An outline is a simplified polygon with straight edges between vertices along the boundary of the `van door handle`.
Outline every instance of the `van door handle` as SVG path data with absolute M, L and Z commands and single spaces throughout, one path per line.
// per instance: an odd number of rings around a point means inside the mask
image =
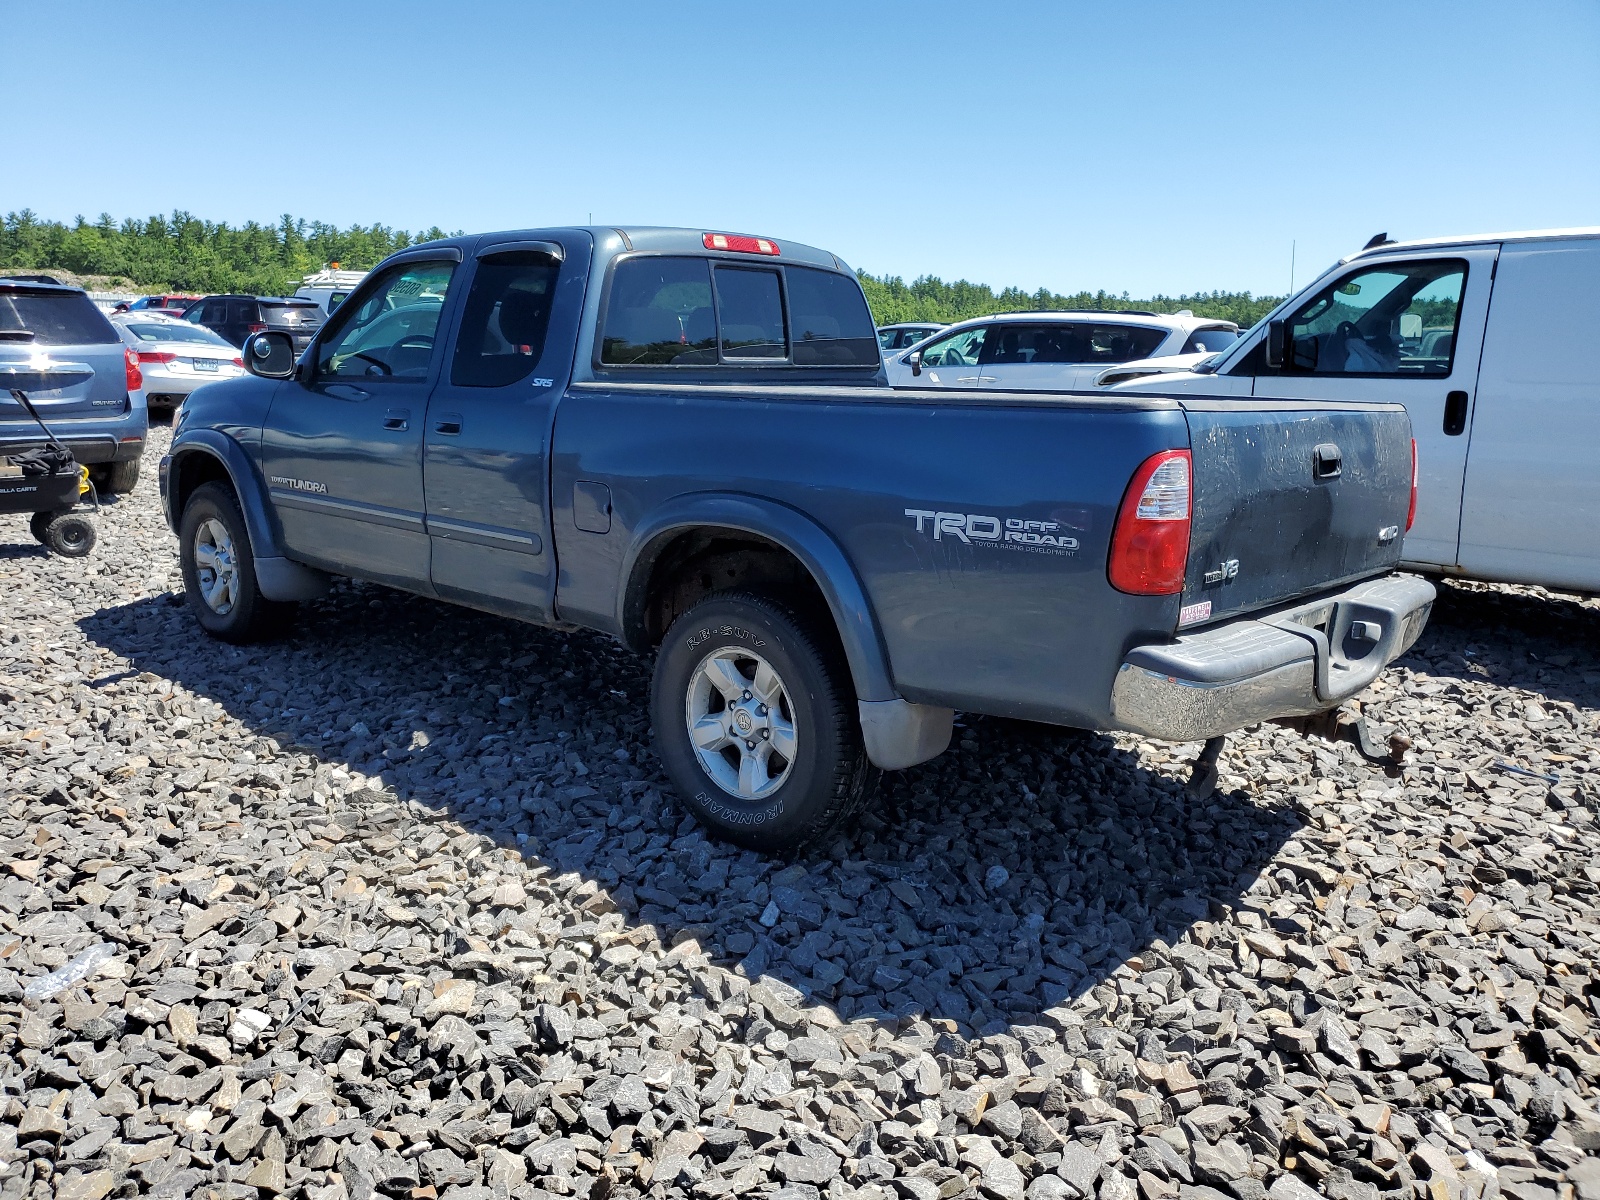
M 383 424 L 384 430 L 399 431 L 409 430 L 409 410 L 403 409 L 391 409 L 386 412 Z
M 1443 420 L 1443 434 L 1450 436 L 1460 436 L 1465 430 L 1467 421 L 1469 397 L 1467 391 L 1450 391 L 1446 398 Z
M 460 414 L 452 413 L 441 414 L 434 426 L 434 432 L 446 435 L 457 435 L 461 432 L 462 424 Z
M 1342 452 L 1336 444 L 1324 443 L 1313 447 L 1313 477 L 1319 480 L 1339 478 L 1342 472 Z

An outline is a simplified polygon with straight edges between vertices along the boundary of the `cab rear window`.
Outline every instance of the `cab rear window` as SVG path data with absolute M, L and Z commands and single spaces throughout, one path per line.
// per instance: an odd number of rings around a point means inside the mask
M 621 260 L 613 270 L 600 341 L 600 364 L 610 366 L 698 366 L 717 365 L 878 366 L 880 361 L 874 326 L 859 286 L 847 275 L 795 265 L 745 264 L 694 257 L 642 256 Z
M 76 292 L 32 291 L 25 289 L 0 288 L 0 340 L 24 340 L 34 345 L 49 346 L 118 344 L 121 340 L 107 319 L 86 295 Z M 32 333 L 32 338 L 18 338 L 23 333 Z

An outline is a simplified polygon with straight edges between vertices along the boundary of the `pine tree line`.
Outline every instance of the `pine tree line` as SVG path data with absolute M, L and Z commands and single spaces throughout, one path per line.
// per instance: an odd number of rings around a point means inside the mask
M 380 225 L 340 227 L 284 214 L 276 224 L 209 222 L 184 211 L 118 222 L 105 213 L 92 223 L 80 215 L 72 224 L 44 219 L 28 209 L 7 213 L 0 225 L 0 269 L 58 270 L 125 280 L 135 291 L 290 293 L 305 275 L 335 261 L 350 269 L 368 269 L 393 252 L 417 242 L 447 236 L 438 226 L 416 233 Z M 1176 311 L 1186 307 L 1201 316 L 1230 320 L 1248 328 L 1278 302 L 1278 297 L 1219 291 L 1140 300 L 1101 291 L 1060 294 L 1041 288 L 1032 294 L 1011 286 L 997 292 L 987 285 L 922 276 L 908 284 L 899 276 L 859 274 L 870 305 L 879 324 L 916 320 L 954 321 L 1001 311 L 1075 309 Z

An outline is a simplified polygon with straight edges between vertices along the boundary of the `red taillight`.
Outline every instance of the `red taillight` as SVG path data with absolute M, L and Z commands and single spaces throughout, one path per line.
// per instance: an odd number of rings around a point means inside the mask
M 242 357 L 236 356 L 230 360 L 233 365 L 240 368 L 243 368 L 244 364 Z
M 129 392 L 143 388 L 143 380 L 142 373 L 138 365 L 139 357 L 131 347 L 125 349 L 125 386 Z
M 703 244 L 706 249 L 752 253 L 773 256 L 778 256 L 780 252 L 778 245 L 769 239 L 743 235 L 704 233 Z
M 139 351 L 136 359 L 140 363 L 169 363 L 176 360 L 176 354 L 168 352 Z
M 1411 441 L 1411 485 L 1408 512 L 1405 526 L 1405 530 L 1408 534 L 1414 523 L 1417 505 L 1418 485 L 1418 467 L 1416 442 L 1414 437 Z
M 1122 501 L 1112 539 L 1108 567 L 1109 582 L 1121 592 L 1139 595 L 1168 595 L 1182 592 L 1190 540 L 1192 462 L 1189 450 L 1168 450 L 1151 456 L 1136 470 Z
M 268 327 L 263 323 L 250 323 L 247 327 L 248 333 L 252 334 L 265 331 Z

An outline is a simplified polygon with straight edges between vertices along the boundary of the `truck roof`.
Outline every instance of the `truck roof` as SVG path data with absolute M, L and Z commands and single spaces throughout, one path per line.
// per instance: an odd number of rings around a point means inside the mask
M 771 238 L 763 234 L 752 235 L 716 229 L 625 225 L 611 226 L 592 225 L 494 231 L 452 237 L 407 247 L 407 251 L 434 246 L 454 246 L 466 254 L 485 239 L 524 238 L 538 240 L 560 232 L 586 232 L 592 236 L 598 252 L 641 252 L 724 255 L 747 262 L 769 256 L 708 248 L 704 240 L 709 234 L 736 237 L 757 237 L 777 247 L 776 261 L 818 266 L 853 274 L 853 270 L 842 259 L 828 251 L 786 239 Z

